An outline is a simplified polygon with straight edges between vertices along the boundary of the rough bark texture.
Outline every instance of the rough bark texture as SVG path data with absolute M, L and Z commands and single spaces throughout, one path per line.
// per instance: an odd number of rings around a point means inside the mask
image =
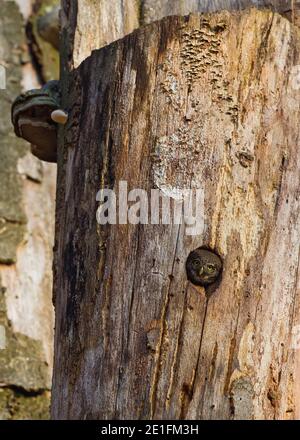
M 93 54 L 68 77 L 69 88 L 65 89 L 65 104 L 70 110 L 69 122 L 61 135 L 58 188 L 55 265 L 56 319 L 55 360 L 52 411 L 53 418 L 156 418 L 210 418 L 287 419 L 299 418 L 299 350 L 292 350 L 292 330 L 299 323 L 298 278 L 300 233 L 299 170 L 299 107 L 298 66 L 300 62 L 299 30 L 277 13 L 253 11 L 169 18 L 148 26 Z M 127 180 L 129 189 L 137 188 L 198 187 L 205 189 L 205 231 L 202 236 L 188 237 L 183 226 L 134 225 L 98 226 L 96 220 L 96 194 L 103 186 L 117 189 L 119 180 Z M 220 287 L 207 299 L 202 288 L 194 286 L 186 280 L 185 262 L 189 252 L 202 244 L 217 250 L 225 264 Z
M 56 170 L 53 165 L 43 164 L 30 154 L 29 144 L 15 137 L 10 119 L 10 109 L 12 101 L 22 90 L 39 86 L 35 67 L 31 61 L 29 48 L 25 33 L 25 28 L 32 6 L 30 1 L 0 1 L 1 8 L 0 25 L 0 64 L 6 68 L 6 90 L 0 90 L 0 134 L 1 138 L 0 159 L 0 325 L 0 419 L 10 419 L 49 418 L 50 393 L 53 351 L 53 336 L 54 316 L 52 302 L 52 254 L 54 227 L 54 205 Z M 56 62 L 56 76 L 58 73 L 58 66 Z M 19 12 L 20 5 L 23 15 Z M 52 2 L 43 1 L 48 4 Z

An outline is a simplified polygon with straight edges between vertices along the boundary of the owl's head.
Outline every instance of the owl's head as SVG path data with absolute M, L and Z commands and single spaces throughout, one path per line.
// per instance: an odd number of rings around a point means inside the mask
M 219 256 L 213 252 L 206 249 L 198 248 L 189 254 L 186 264 L 187 277 L 193 284 L 203 286 L 207 286 L 215 282 L 218 278 L 221 272 L 222 268 L 222 262 Z

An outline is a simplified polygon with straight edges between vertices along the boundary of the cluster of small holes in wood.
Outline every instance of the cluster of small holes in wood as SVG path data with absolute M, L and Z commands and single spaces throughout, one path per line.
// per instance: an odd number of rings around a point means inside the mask
M 201 19 L 201 28 L 195 29 L 183 29 L 183 46 L 181 52 L 181 63 L 182 69 L 186 76 L 191 86 L 202 78 L 206 78 L 207 86 L 211 88 L 211 94 L 213 101 L 222 105 L 225 104 L 225 113 L 231 116 L 235 121 L 238 108 L 228 90 L 228 83 L 224 75 L 225 67 L 224 53 L 222 51 L 221 44 L 225 37 L 224 32 L 226 29 L 226 22 L 215 23 L 205 19 Z

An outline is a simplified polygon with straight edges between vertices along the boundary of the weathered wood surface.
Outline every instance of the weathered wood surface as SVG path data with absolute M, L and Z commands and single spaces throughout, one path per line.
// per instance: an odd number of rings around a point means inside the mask
M 69 68 L 78 66 L 85 58 L 89 56 L 92 50 L 98 49 L 128 34 L 140 26 L 170 15 L 187 15 L 194 12 L 214 12 L 223 10 L 234 11 L 251 7 L 270 8 L 274 11 L 281 13 L 291 20 L 300 25 L 300 0 L 294 0 L 113 0 L 100 0 L 96 2 L 92 0 L 63 0 L 61 13 L 62 37 L 64 51 L 63 58 L 67 54 L 69 59 L 68 64 Z M 64 69 L 67 64 L 63 61 Z
M 222 418 L 299 418 L 299 351 L 291 349 L 292 329 L 299 323 L 298 278 L 300 229 L 299 218 L 299 90 L 297 77 L 299 61 L 299 31 L 280 15 L 253 10 L 240 13 L 221 13 L 205 16 L 171 17 L 146 27 L 92 55 L 72 74 L 68 91 L 70 116 L 64 135 L 64 150 L 60 152 L 59 165 L 57 227 L 55 262 L 56 322 L 55 360 L 52 411 L 53 418 L 155 418 Z M 127 180 L 129 189 L 142 188 L 147 190 L 167 184 L 185 187 L 188 183 L 205 188 L 205 233 L 199 237 L 186 236 L 183 226 L 122 225 L 99 227 L 96 221 L 96 194 L 101 187 L 117 187 L 119 180 Z M 195 288 L 186 280 L 185 262 L 189 252 L 202 244 L 215 248 L 224 260 L 223 280 L 208 301 L 202 288 Z
M 62 2 L 61 17 L 62 39 L 64 50 L 69 58 L 69 67 L 73 66 L 77 67 L 94 49 L 98 49 L 118 39 L 123 37 L 139 27 L 139 18 L 140 4 L 139 0 L 99 0 L 95 1 L 87 0 L 65 0 Z
M 193 12 L 214 12 L 224 10 L 232 11 L 233 10 L 239 10 L 251 7 L 264 8 L 271 8 L 275 11 L 281 13 L 287 13 L 294 7 L 295 9 L 300 6 L 299 0 L 272 0 L 187 0 L 183 1 L 179 0 L 141 0 L 141 16 L 143 21 L 148 23 L 168 15 L 179 14 L 184 15 Z

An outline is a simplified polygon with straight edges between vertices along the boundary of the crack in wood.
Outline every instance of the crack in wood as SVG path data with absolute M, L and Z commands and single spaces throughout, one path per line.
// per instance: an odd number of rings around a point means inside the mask
M 150 408 L 151 419 L 153 419 L 155 414 L 156 406 L 156 398 L 157 388 L 160 377 L 161 368 L 160 362 L 166 335 L 166 317 L 168 309 L 170 298 L 170 289 L 172 284 L 172 280 L 171 278 L 168 286 L 167 293 L 164 305 L 162 312 L 161 321 L 161 327 L 162 329 L 158 347 L 158 354 L 156 362 L 156 366 L 154 372 L 153 379 L 150 390 L 150 394 L 151 410 Z M 177 235 L 176 243 L 172 265 L 172 275 L 174 270 L 177 252 L 179 240 L 181 225 L 179 225 Z

